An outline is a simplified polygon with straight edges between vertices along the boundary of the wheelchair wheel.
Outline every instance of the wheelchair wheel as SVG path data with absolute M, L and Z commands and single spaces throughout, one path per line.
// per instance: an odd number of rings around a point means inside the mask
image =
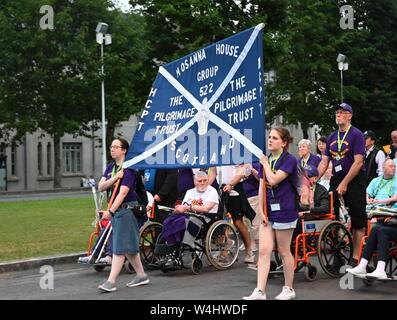
M 203 264 L 201 259 L 197 256 L 194 256 L 193 261 L 192 259 L 191 269 L 194 274 L 198 274 L 201 273 L 202 267 L 203 269 Z
M 307 281 L 311 282 L 315 280 L 317 275 L 317 268 L 309 263 L 309 264 L 306 265 L 304 269 L 304 273 L 306 281 Z
M 105 268 L 107 266 L 103 265 L 94 265 L 94 270 L 98 272 L 102 272 Z
M 162 231 L 162 224 L 155 222 L 150 222 L 143 225 L 140 232 L 139 243 L 141 261 L 145 268 L 149 268 L 155 266 L 159 259 L 159 258 L 155 253 L 155 247 L 159 237 Z
M 347 228 L 343 224 L 338 221 L 331 221 L 324 226 L 320 233 L 318 241 L 317 252 L 320 264 L 325 273 L 334 278 L 341 276 L 340 269 L 343 265 L 347 265 L 352 261 L 353 251 L 353 240 Z
M 394 247 L 389 250 L 389 257 L 387 262 L 386 263 L 385 270 L 386 272 L 392 279 L 397 276 L 397 248 L 395 247 Z
M 224 270 L 232 266 L 237 259 L 239 251 L 239 240 L 237 232 L 233 225 L 223 220 L 219 220 L 212 224 L 208 231 L 206 235 L 205 246 L 206 254 L 209 262 L 216 268 L 220 270 Z

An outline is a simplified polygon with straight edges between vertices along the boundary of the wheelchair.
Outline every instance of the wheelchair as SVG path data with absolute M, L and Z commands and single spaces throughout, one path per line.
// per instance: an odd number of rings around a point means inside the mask
M 333 278 L 343 276 L 340 272 L 340 267 L 351 262 L 353 254 L 353 241 L 350 233 L 347 227 L 336 219 L 334 212 L 333 199 L 333 193 L 330 191 L 330 212 L 326 214 L 320 214 L 316 215 L 312 214 L 303 216 L 300 222 L 302 227 L 302 232 L 293 239 L 291 246 L 291 251 L 294 257 L 294 271 L 297 272 L 303 268 L 305 279 L 310 282 L 315 280 L 317 276 L 317 267 L 311 263 L 311 256 L 317 256 L 320 265 L 326 274 Z M 282 262 L 276 250 L 274 252 L 275 260 L 271 262 L 270 270 L 270 274 L 278 273 L 282 273 Z
M 140 234 L 140 252 L 143 265 L 147 268 L 161 269 L 162 273 L 186 268 L 184 259 L 189 252 L 191 256 L 190 268 L 193 274 L 199 274 L 203 267 L 203 263 L 202 259 L 205 254 L 209 264 L 220 270 L 224 270 L 229 268 L 236 262 L 239 252 L 239 239 L 238 234 L 233 224 L 223 219 L 223 211 L 218 209 L 218 213 L 211 215 L 188 213 L 189 219 L 194 218 L 202 223 L 194 241 L 193 245 L 181 243 L 178 247 L 176 261 L 177 262 L 172 268 L 166 267 L 166 261 L 170 254 L 170 247 L 166 244 L 162 234 L 163 222 L 166 216 L 170 215 L 175 209 L 159 206 L 156 214 L 152 215 L 149 220 L 142 228 Z
M 385 270 L 389 280 L 397 281 L 397 240 L 395 240 L 390 242 L 390 246 L 389 250 L 388 259 L 386 262 L 386 266 Z M 362 238 L 359 251 L 358 262 L 361 260 L 364 247 L 370 234 L 372 226 L 377 223 L 377 218 L 368 218 L 367 231 L 366 235 Z M 377 253 L 375 252 L 372 256 L 369 264 L 367 267 L 367 272 L 371 272 L 375 270 L 377 263 Z M 362 278 L 363 283 L 367 286 L 371 286 L 376 280 L 374 279 Z M 366 213 L 369 214 L 369 212 Z

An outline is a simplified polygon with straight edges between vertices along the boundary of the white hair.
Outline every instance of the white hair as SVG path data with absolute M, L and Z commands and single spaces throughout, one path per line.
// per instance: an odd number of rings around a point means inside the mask
M 205 177 L 208 178 L 208 176 L 206 172 L 204 171 L 198 171 L 194 176 L 195 179 L 197 179 L 201 177 Z
M 310 149 L 311 145 L 311 141 L 307 139 L 303 139 L 299 141 L 298 146 L 299 147 L 303 145 L 307 145 Z

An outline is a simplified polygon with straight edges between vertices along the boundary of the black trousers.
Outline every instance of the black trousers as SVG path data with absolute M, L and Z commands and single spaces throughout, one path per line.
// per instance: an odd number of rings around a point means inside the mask
M 379 223 L 374 227 L 372 228 L 368 239 L 365 248 L 364 248 L 362 257 L 369 261 L 376 250 L 378 253 L 378 260 L 386 262 L 388 259 L 389 255 L 388 253 L 390 245 L 390 241 L 397 240 L 397 225 L 390 225 Z
M 347 188 L 346 194 L 344 196 L 345 205 L 349 208 L 349 214 L 351 218 L 351 225 L 353 229 L 359 229 L 367 227 L 366 202 L 366 178 L 364 173 L 361 171 L 349 184 Z M 333 176 L 330 182 L 330 191 L 334 191 L 334 200 L 335 214 L 339 217 L 339 212 L 340 204 L 338 195 L 336 190 L 340 183 L 343 179 Z

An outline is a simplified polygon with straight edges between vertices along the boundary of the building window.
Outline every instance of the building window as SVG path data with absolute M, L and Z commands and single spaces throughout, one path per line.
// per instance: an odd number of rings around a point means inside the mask
M 38 164 L 37 162 L 38 175 L 41 176 L 42 176 L 42 146 L 41 142 L 39 142 L 37 148 L 37 160 Z
M 51 144 L 52 143 L 48 142 L 47 147 L 47 176 L 49 176 L 51 175 L 52 161 L 51 162 L 52 158 L 52 151 Z
M 80 173 L 81 171 L 82 149 L 82 147 L 81 143 L 64 143 L 63 146 L 63 169 L 64 173 Z
M 17 147 L 15 142 L 13 142 L 11 146 L 11 174 L 12 176 L 16 176 L 17 174 Z

